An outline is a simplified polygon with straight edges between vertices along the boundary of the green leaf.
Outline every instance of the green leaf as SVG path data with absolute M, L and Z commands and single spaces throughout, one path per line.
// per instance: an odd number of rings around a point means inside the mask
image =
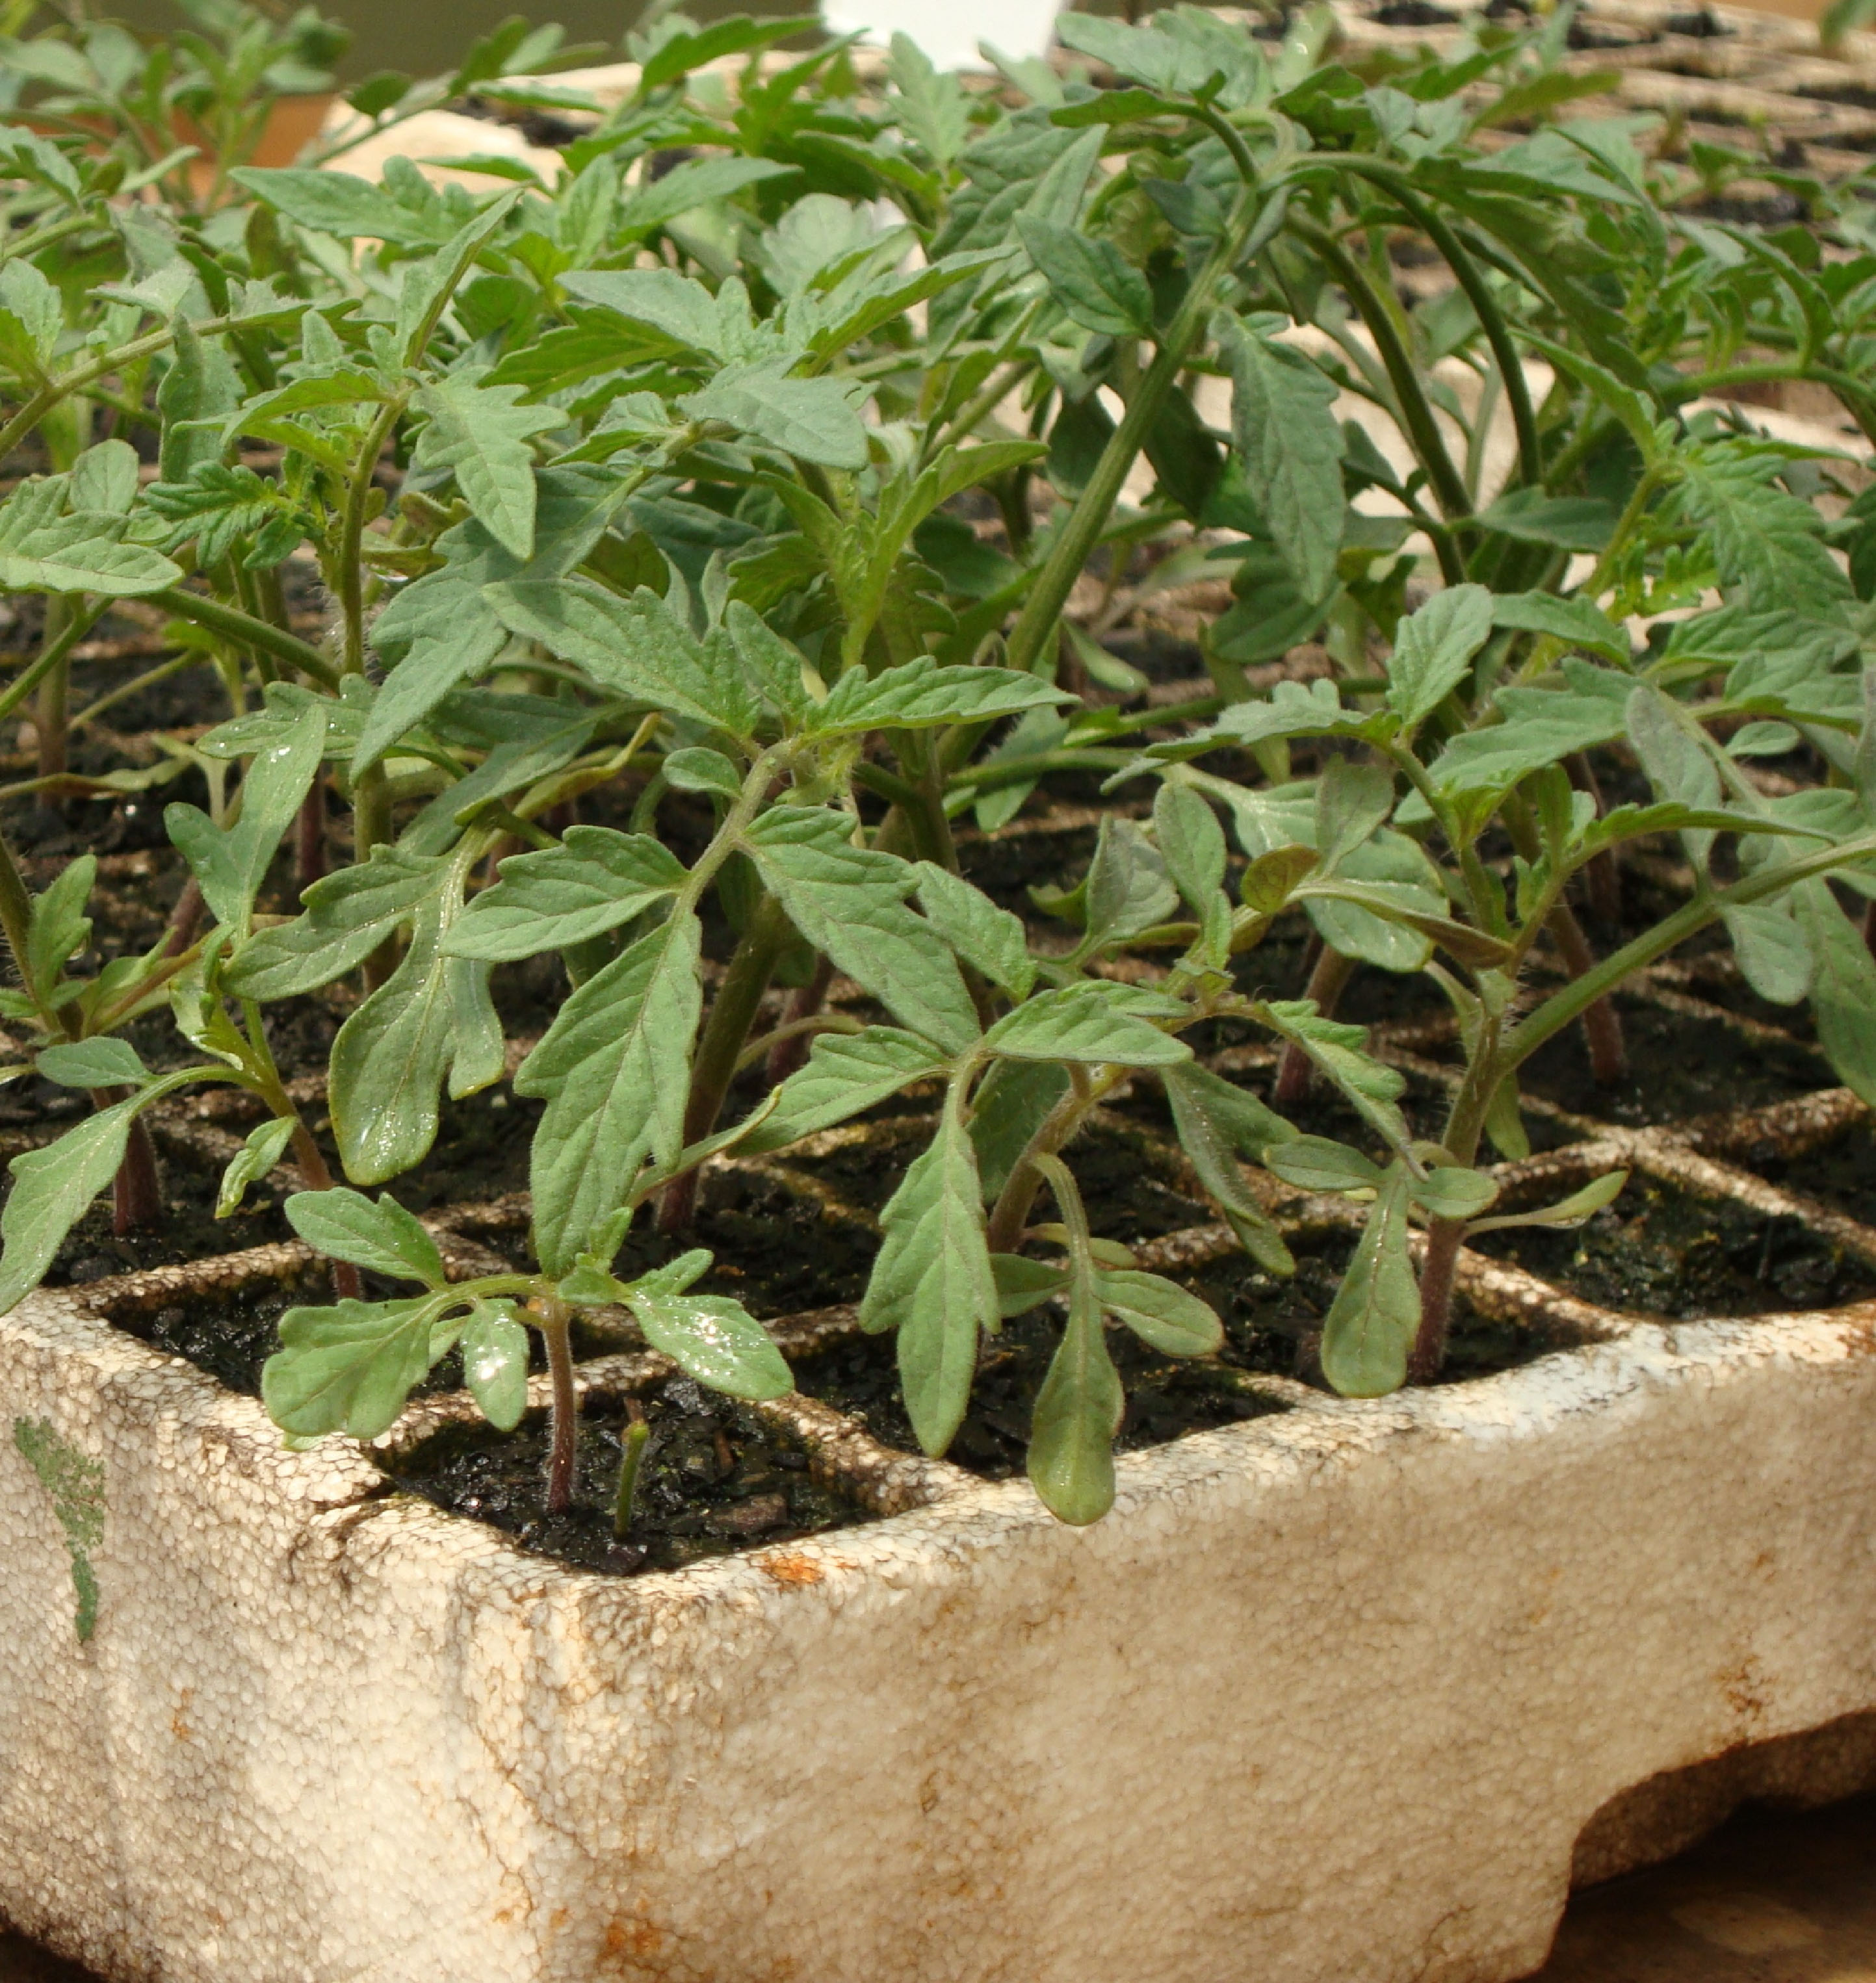
M 991 1262 L 998 1292 L 1002 1317 L 1005 1320 L 1028 1312 L 1066 1289 L 1068 1273 L 1061 1268 L 1019 1255 L 992 1254 Z
M 1106 1346 L 1097 1289 L 1091 1271 L 1072 1276 L 1068 1325 L 1036 1397 L 1028 1456 L 1028 1473 L 1041 1500 L 1061 1521 L 1079 1527 L 1099 1520 L 1112 1507 L 1115 1488 L 1112 1442 L 1124 1413 L 1125 1394 Z
M 777 1149 L 879 1104 L 914 1083 L 946 1072 L 949 1062 L 925 1039 L 894 1028 L 873 1025 L 857 1034 L 826 1033 L 816 1037 L 808 1062 L 780 1085 L 774 1112 L 741 1141 L 740 1147 L 752 1154 Z
M 1825 520 L 1814 507 L 1776 486 L 1771 478 L 1787 466 L 1784 456 L 1757 443 L 1722 442 L 1684 450 L 1677 458 L 1683 478 L 1674 495 L 1689 517 L 1705 530 L 1723 584 L 1741 587 L 1747 605 L 1755 611 L 1787 609 L 1813 611 L 1828 602 L 1850 600 L 1852 588 L 1824 543 Z
M 447 1285 L 444 1263 L 433 1239 L 416 1218 L 385 1192 L 375 1203 L 356 1191 L 341 1187 L 293 1194 L 285 1201 L 285 1215 L 300 1238 L 321 1253 L 391 1277 L 417 1280 L 434 1290 Z
M 1520 488 L 1507 493 L 1478 513 L 1476 520 L 1487 529 L 1519 540 L 1576 552 L 1598 553 L 1607 544 L 1618 520 L 1618 512 L 1611 503 L 1587 497 L 1550 497 L 1533 488 Z
M 1179 897 L 1161 853 L 1138 822 L 1108 814 L 1101 821 L 1095 851 L 1085 885 L 1085 933 L 1081 953 L 1087 955 L 1103 946 L 1121 943 L 1165 920 L 1177 908 Z
M 1184 900 L 1201 916 L 1222 887 L 1226 869 L 1227 851 L 1223 831 L 1211 805 L 1189 786 L 1165 782 L 1155 795 L 1154 808 L 1155 838 L 1167 873 Z
M 1389 705 L 1399 714 L 1403 727 L 1412 729 L 1426 720 L 1464 677 L 1473 659 L 1491 633 L 1493 601 L 1484 587 L 1469 583 L 1440 591 L 1396 628 L 1393 651 L 1387 664 Z
M 512 1303 L 504 1301 L 477 1302 L 462 1331 L 460 1346 L 465 1381 L 483 1416 L 500 1431 L 512 1432 L 519 1423 L 527 1409 L 529 1336 Z
M 1014 225 L 1032 262 L 1048 282 L 1055 299 L 1075 322 L 1090 331 L 1115 337 L 1149 336 L 1152 328 L 1152 299 L 1145 277 L 1126 261 L 1111 242 L 1026 215 L 1018 215 Z
M 1816 965 L 1811 1000 L 1820 1044 L 1840 1078 L 1861 1101 L 1876 1107 L 1876 966 L 1859 930 L 1839 905 L 1825 881 L 1813 879 L 1794 890 L 1794 899 Z
M 21 961 L 40 998 L 48 999 L 64 967 L 89 943 L 92 925 L 85 911 L 95 882 L 97 864 L 95 855 L 82 854 L 65 868 L 45 890 L 32 900 L 27 958 Z
M 510 856 L 500 864 L 500 881 L 473 898 L 448 934 L 444 948 L 451 955 L 497 961 L 513 961 L 588 941 L 631 919 L 654 902 L 683 888 L 687 872 L 673 854 L 648 834 L 625 834 L 610 828 L 575 824 L 559 847 Z
M 1019 917 L 1000 908 L 970 882 L 928 861 L 916 864 L 918 898 L 928 919 L 961 958 L 1017 1001 L 1026 998 L 1034 985 L 1037 966 L 1028 953 L 1025 929 Z
M 1440 1166 L 1430 1169 L 1424 1179 L 1413 1181 L 1410 1192 L 1414 1203 L 1430 1216 L 1446 1219 L 1470 1219 L 1484 1211 L 1498 1196 L 1498 1187 L 1493 1179 L 1475 1170 L 1453 1166 Z
M 808 684 L 811 676 L 818 687 L 821 679 L 802 651 L 769 627 L 743 600 L 732 600 L 726 610 L 724 621 L 747 671 L 760 685 L 764 696 L 791 725 L 804 725 L 816 707 Z
M 674 1360 L 695 1380 L 725 1394 L 751 1399 L 767 1399 L 785 1396 L 795 1388 L 788 1363 L 761 1326 L 733 1299 L 661 1292 L 640 1283 L 627 1289 L 623 1296 L 651 1347 Z
M 86 1089 L 143 1082 L 150 1075 L 134 1047 L 127 1040 L 109 1036 L 55 1045 L 42 1051 L 35 1059 L 38 1072 L 47 1079 L 62 1086 Z
M 852 846 L 848 816 L 828 808 L 776 806 L 757 818 L 746 838 L 762 878 L 802 938 L 884 1005 L 900 1022 L 954 1053 L 971 1045 L 979 1031 L 976 1013 L 948 945 L 933 927 L 907 907 L 901 898 L 917 879 L 913 868 L 892 856 Z
M 1674 705 L 1656 688 L 1643 684 L 1634 687 L 1626 707 L 1625 718 L 1627 736 L 1650 782 L 1664 801 L 1677 803 L 1698 811 L 1716 811 L 1721 803 L 1722 789 L 1717 767 L 1697 737 L 1677 714 Z M 1683 843 L 1697 870 L 1704 868 L 1715 835 L 1711 828 L 1691 828 L 1682 831 Z
M 1328 759 L 1317 779 L 1315 800 L 1315 828 L 1319 875 L 1329 875 L 1357 848 L 1363 846 L 1386 821 L 1393 809 L 1395 798 L 1393 773 L 1386 766 L 1338 757 Z
M 1561 598 L 1548 593 L 1534 591 L 1496 596 L 1493 600 L 1493 623 L 1495 627 L 1549 635 L 1625 667 L 1631 659 L 1629 638 L 1593 601 L 1580 597 Z
M 420 471 L 450 470 L 472 513 L 500 545 L 519 559 L 531 557 L 534 547 L 536 495 L 531 437 L 563 425 L 565 416 L 557 407 L 518 405 L 524 389 L 517 386 L 482 386 L 470 375 L 458 373 L 437 380 L 419 390 L 413 403 L 429 422 L 417 436 L 413 465 Z
M 175 803 L 165 809 L 165 824 L 200 883 L 204 899 L 217 921 L 246 936 L 256 895 L 287 827 L 293 822 L 319 767 L 325 743 L 326 720 L 323 700 L 309 700 L 280 738 L 256 754 L 241 788 L 240 817 L 234 827 L 221 829 L 196 808 Z
M 280 1317 L 280 1349 L 266 1360 L 262 1373 L 262 1398 L 269 1416 L 284 1432 L 306 1439 L 343 1430 L 357 1439 L 374 1439 L 390 1428 L 403 1410 L 410 1392 L 430 1371 L 433 1323 L 450 1299 L 433 1295 L 378 1302 L 347 1299 L 331 1307 L 294 1307 Z
M 1727 908 L 1722 918 L 1743 975 L 1755 993 L 1774 1004 L 1793 1005 L 1802 1000 L 1811 989 L 1815 967 L 1810 943 L 1791 907 L 1783 903 L 1767 902 Z
M 561 278 L 562 284 L 570 293 L 656 332 L 672 345 L 702 351 L 720 359 L 724 356 L 724 320 L 714 295 L 701 283 L 666 269 L 570 272 Z
M 231 176 L 248 191 L 300 225 L 349 239 L 366 236 L 405 247 L 437 247 L 447 239 L 454 229 L 441 208 L 421 212 L 396 199 L 390 192 L 354 175 L 327 169 L 240 168 Z
M 1382 1169 L 1359 1152 L 1340 1142 L 1313 1135 L 1302 1135 L 1268 1149 L 1263 1159 L 1266 1169 L 1286 1182 L 1310 1192 L 1340 1192 L 1376 1189 L 1383 1179 Z
M 1398 1163 L 1387 1172 L 1324 1324 L 1321 1354 L 1324 1376 L 1332 1387 L 1343 1396 L 1378 1397 L 1396 1391 L 1405 1383 L 1408 1357 L 1420 1325 L 1422 1308 L 1408 1251 L 1409 1172 Z
M 997 1022 L 983 1038 L 985 1051 L 1010 1058 L 1166 1067 L 1191 1059 L 1190 1047 L 1130 1010 L 1111 994 L 1128 988 L 1096 981 L 1038 993 Z
M 602 687 L 635 702 L 737 735 L 747 735 L 758 711 L 742 672 L 714 667 L 710 651 L 694 638 L 659 595 L 644 587 L 623 600 L 590 580 L 576 578 L 549 581 L 527 580 L 489 585 L 483 594 L 503 624 L 525 637 L 537 640 L 557 657 L 584 667 Z
M 1130 1269 L 1097 1269 L 1093 1278 L 1102 1306 L 1153 1348 L 1175 1357 L 1214 1354 L 1224 1342 L 1222 1322 L 1209 1305 L 1171 1281 L 1153 1273 Z
M 1396 1104 L 1407 1083 L 1403 1074 L 1371 1058 L 1365 1051 L 1365 1029 L 1322 1018 L 1310 1001 L 1262 1002 L 1252 1008 L 1257 1018 L 1299 1047 L 1392 1146 L 1403 1149 L 1410 1139 L 1406 1123 Z
M 9 1166 L 15 1182 L 0 1216 L 0 1315 L 10 1312 L 41 1280 L 69 1232 L 114 1177 L 125 1152 L 133 1118 L 145 1098 L 138 1095 L 91 1115 L 50 1145 L 16 1155 Z
M 887 728 L 920 728 L 961 721 L 989 720 L 1044 705 L 1070 703 L 1073 698 L 1035 676 L 996 667 L 944 666 L 923 655 L 871 677 L 857 667 L 842 675 L 824 703 L 808 712 L 804 727 L 812 734 L 836 734 Z
M 449 867 L 440 858 L 414 855 L 393 845 L 375 847 L 368 861 L 339 871 L 312 884 L 303 895 L 304 913 L 291 923 L 259 931 L 236 950 L 226 970 L 226 982 L 236 995 L 266 1002 L 312 992 L 353 968 L 442 889 Z
M 1573 663 L 1565 663 L 1566 677 L 1573 680 L 1572 689 L 1559 691 L 1513 687 L 1500 688 L 1494 699 L 1494 709 L 1505 720 L 1453 737 L 1430 768 L 1435 785 L 1448 792 L 1505 791 L 1527 774 L 1623 734 L 1624 704 L 1632 684 L 1629 677 L 1592 670 L 1572 678 Z M 1593 691 L 1589 680 L 1597 674 L 1616 689 L 1614 697 Z
M 667 752 L 663 761 L 663 768 L 667 783 L 678 791 L 707 793 L 733 801 L 741 794 L 743 780 L 735 764 L 720 752 L 704 747 L 687 747 Z
M 999 1299 L 986 1243 L 984 1206 L 975 1151 L 954 1103 L 948 1101 L 932 1142 L 913 1163 L 881 1216 L 881 1243 L 860 1310 L 861 1325 L 871 1333 L 898 1330 L 898 1358 L 908 1413 L 923 1450 L 934 1456 L 944 1453 L 962 1420 L 976 1364 L 979 1331 L 995 1332 L 1000 1321 Z
M 42 520 L 29 520 L 17 493 L 0 510 L 0 591 L 102 594 L 112 597 L 131 597 L 179 584 L 183 577 L 179 567 L 149 546 L 120 541 L 125 520 L 122 516 L 79 512 Z
M 544 1272 L 567 1273 L 594 1227 L 621 1205 L 646 1158 L 666 1168 L 680 1155 L 690 1079 L 689 1052 L 701 1012 L 701 928 L 694 914 L 676 914 L 575 990 L 563 1005 L 551 1027 L 513 1077 L 515 1092 L 543 1099 L 549 1104 L 535 1134 L 530 1161 L 535 1243 Z
M 229 1217 L 239 1209 L 249 1187 L 264 1179 L 282 1159 L 291 1141 L 296 1125 L 291 1118 L 274 1118 L 256 1126 L 225 1169 L 220 1184 L 215 1215 L 218 1219 Z
M 1246 1091 L 1193 1062 L 1164 1068 L 1162 1075 L 1179 1141 L 1205 1190 L 1220 1209 L 1244 1249 L 1266 1271 L 1283 1277 L 1295 1272 L 1295 1262 L 1281 1235 L 1249 1189 L 1236 1159 L 1239 1154 L 1262 1163 L 1269 1149 L 1296 1139 L 1296 1129 Z
M 1478 1220 L 1468 1227 L 1469 1236 L 1493 1230 L 1524 1226 L 1560 1227 L 1579 1225 L 1613 1202 L 1626 1184 L 1630 1173 L 1624 1169 L 1605 1175 L 1553 1205 L 1526 1212 L 1498 1215 Z
M 896 93 L 888 102 L 901 129 L 941 168 L 951 165 L 968 139 L 971 129 L 971 100 L 955 75 L 939 72 L 912 39 L 897 32 L 891 37 L 887 72 Z
M 972 1096 L 969 1129 L 987 1202 L 995 1200 L 1038 1129 L 1071 1088 L 1068 1071 L 1058 1062 L 994 1059 Z
M 679 409 L 692 420 L 721 420 L 744 434 L 804 461 L 853 472 L 865 467 L 868 457 L 867 430 L 854 404 L 857 388 L 830 377 L 803 379 L 789 376 L 788 360 L 762 360 L 726 366 L 703 389 L 678 400 Z
M 1302 353 L 1222 316 L 1214 323 L 1232 373 L 1232 440 L 1277 553 L 1301 594 L 1310 600 L 1326 599 L 1334 584 L 1345 505 L 1341 468 L 1342 436 L 1333 412 L 1337 388 Z
M 643 234 L 701 207 L 721 201 L 751 186 L 794 172 L 800 169 L 773 160 L 744 156 L 725 155 L 689 159 L 633 193 L 623 206 L 614 225 L 625 234 Z

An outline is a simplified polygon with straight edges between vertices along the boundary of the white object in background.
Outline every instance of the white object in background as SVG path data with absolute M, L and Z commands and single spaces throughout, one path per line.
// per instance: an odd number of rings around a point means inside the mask
M 1002 54 L 1019 59 L 1043 56 L 1050 48 L 1059 0 L 946 0 L 941 5 L 935 0 L 824 0 L 821 15 L 826 25 L 835 33 L 858 32 L 883 46 L 897 33 L 906 34 L 940 70 L 987 69 L 989 65 L 978 52 L 980 42 L 991 43 Z

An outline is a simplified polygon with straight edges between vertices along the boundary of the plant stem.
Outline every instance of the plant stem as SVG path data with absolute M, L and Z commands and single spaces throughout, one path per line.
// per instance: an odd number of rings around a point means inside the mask
M 765 895 L 751 917 L 714 1000 L 694 1058 L 682 1139 L 686 1147 L 711 1135 L 733 1081 L 743 1047 L 791 929 L 787 918 L 775 899 Z M 668 1235 L 687 1228 L 694 1213 L 698 1172 L 692 1169 L 667 1185 L 659 1206 L 658 1229 Z
M 1006 665 L 1021 672 L 1031 670 L 1056 629 L 1061 612 L 1103 530 L 1129 470 L 1202 331 L 1218 286 L 1246 251 L 1262 209 L 1256 189 L 1248 185 L 1240 194 L 1225 234 L 1192 284 L 1158 349 L 1154 361 L 1136 388 L 1073 510 L 1051 543 L 1007 644 Z
M 547 1511 L 550 1515 L 566 1513 L 572 1506 L 577 1456 L 578 1406 L 571 1350 L 569 1308 L 556 1296 L 544 1294 L 530 1304 L 535 1323 L 543 1337 L 551 1381 L 551 1439 L 547 1473 Z
M 341 671 L 317 650 L 286 630 L 222 601 L 176 587 L 147 594 L 150 602 L 226 638 L 265 653 L 302 671 L 329 690 L 337 691 Z
M 770 1086 L 777 1085 L 806 1062 L 815 1035 L 806 1022 L 817 1018 L 824 1005 L 833 975 L 832 961 L 824 955 L 818 958 L 809 981 L 791 992 L 784 1009 L 782 1027 L 795 1026 L 798 1030 L 777 1039 L 768 1053 L 764 1076 Z
M 63 776 L 68 767 L 69 651 L 71 643 L 67 642 L 59 659 L 46 670 L 38 688 L 35 713 L 38 775 L 44 779 Z M 45 599 L 44 637 L 48 647 L 56 647 L 72 614 L 73 602 L 66 596 L 55 594 Z
M 1302 995 L 1316 1002 L 1319 1017 L 1331 1018 L 1356 968 L 1355 961 L 1324 944 L 1317 957 Z M 1300 1106 L 1308 1098 L 1313 1065 L 1307 1053 L 1293 1041 L 1285 1045 L 1272 1095 L 1272 1105 L 1279 1110 Z
M 1078 1062 L 1067 1063 L 1071 1088 L 1037 1129 L 1006 1179 L 987 1224 L 987 1245 L 992 1252 L 1012 1252 L 1020 1241 L 1032 1203 L 1044 1179 L 1043 1161 L 1056 1155 L 1072 1139 L 1095 1099 L 1088 1069 Z
M 650 1427 L 636 1399 L 627 1399 L 629 1422 L 625 1430 L 622 1461 L 614 1503 L 613 1523 L 614 1537 L 623 1541 L 628 1537 L 633 1519 L 636 1486 L 644 1453 L 650 1436 Z
M 155 1152 L 146 1123 L 140 1116 L 132 1119 L 125 1154 L 113 1180 L 113 1231 L 120 1238 L 132 1230 L 155 1225 L 162 1217 L 164 1208 Z M 120 1099 L 126 1091 L 113 1091 L 111 1100 Z
M 74 611 L 57 635 L 0 695 L 0 719 L 12 713 L 53 670 L 62 668 L 72 649 L 102 614 L 105 602 L 101 600 L 94 605 L 83 606 Z
M 316 774 L 298 811 L 296 837 L 296 884 L 301 892 L 324 876 L 327 871 L 325 836 L 326 818 L 326 792 L 323 775 Z
M 1612 1086 L 1625 1079 L 1628 1069 L 1620 1019 L 1608 997 L 1595 1000 L 1583 1013 L 1583 1025 L 1593 1080 L 1600 1086 Z M 1580 978 L 1595 967 L 1595 955 L 1572 909 L 1560 903 L 1548 919 L 1548 928 L 1572 979 Z
M 1443 1368 L 1450 1326 L 1456 1261 L 1466 1228 L 1463 1220 L 1436 1219 L 1429 1226 L 1420 1280 L 1422 1318 L 1408 1361 L 1408 1382 L 1416 1383 L 1431 1383 Z

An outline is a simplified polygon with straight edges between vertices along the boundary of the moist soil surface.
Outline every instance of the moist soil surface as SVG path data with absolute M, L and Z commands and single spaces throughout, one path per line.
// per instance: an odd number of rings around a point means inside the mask
M 650 1389 L 639 1401 L 650 1433 L 640 1461 L 630 1527 L 623 1538 L 615 1531 L 614 1512 L 628 1414 L 620 1401 L 590 1404 L 580 1420 L 574 1506 L 560 1514 L 547 1513 L 545 1472 L 550 1434 L 545 1413 L 532 1413 L 512 1435 L 482 1424 L 451 1428 L 424 1441 L 406 1455 L 382 1463 L 399 1485 L 450 1510 L 487 1523 L 512 1536 L 523 1549 L 582 1567 L 617 1574 L 678 1568 L 705 1558 L 777 1543 L 875 1519 L 864 1506 L 812 1477 L 805 1450 L 749 1406 L 705 1391 L 681 1376 Z

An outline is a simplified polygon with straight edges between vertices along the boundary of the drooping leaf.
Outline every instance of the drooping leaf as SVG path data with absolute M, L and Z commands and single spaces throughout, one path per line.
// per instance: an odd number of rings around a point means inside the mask
M 1194 1062 L 1166 1067 L 1162 1075 L 1179 1140 L 1204 1189 L 1218 1206 L 1246 1252 L 1266 1271 L 1284 1277 L 1295 1272 L 1295 1261 L 1279 1232 L 1251 1192 L 1236 1159 L 1239 1154 L 1261 1163 L 1267 1149 L 1296 1137 L 1295 1129 L 1249 1093 Z
M 1209 1304 L 1162 1276 L 1133 1269 L 1097 1269 L 1094 1279 L 1101 1306 L 1153 1348 L 1170 1356 L 1200 1356 L 1213 1354 L 1224 1341 L 1222 1322 Z
M 1068 1323 L 1035 1401 L 1027 1471 L 1040 1499 L 1061 1521 L 1080 1527 L 1099 1520 L 1112 1507 L 1115 1488 L 1112 1442 L 1125 1411 L 1125 1393 L 1106 1346 L 1099 1294 L 1092 1269 L 1072 1275 Z
M 1840 1078 L 1864 1102 L 1876 1107 L 1876 966 L 1858 928 L 1844 912 L 1825 881 L 1811 879 L 1793 891 L 1797 915 L 1816 965 L 1811 998 L 1820 1044 Z
M 1314 1192 L 1373 1190 L 1381 1182 L 1382 1168 L 1353 1148 L 1326 1138 L 1302 1135 L 1272 1146 L 1265 1153 L 1265 1166 L 1284 1181 L 1304 1190 Z
M 331 1306 L 292 1308 L 279 1319 L 280 1349 L 267 1359 L 262 1373 L 262 1397 L 270 1417 L 284 1432 L 304 1439 L 342 1430 L 359 1439 L 373 1439 L 389 1430 L 403 1411 L 409 1393 L 430 1369 L 432 1324 L 448 1298 L 433 1295 L 378 1302 L 348 1299 Z
M 295 1124 L 290 1118 L 274 1118 L 259 1125 L 249 1135 L 224 1169 L 218 1194 L 216 1216 L 218 1219 L 227 1218 L 238 1210 L 249 1186 L 264 1179 L 282 1159 L 293 1138 Z
M 380 845 L 366 861 L 343 868 L 312 884 L 303 895 L 304 913 L 292 922 L 260 931 L 236 951 L 226 970 L 226 984 L 238 995 L 266 1002 L 309 992 L 353 969 L 443 888 L 448 864 L 439 858 L 415 855 L 393 845 Z

